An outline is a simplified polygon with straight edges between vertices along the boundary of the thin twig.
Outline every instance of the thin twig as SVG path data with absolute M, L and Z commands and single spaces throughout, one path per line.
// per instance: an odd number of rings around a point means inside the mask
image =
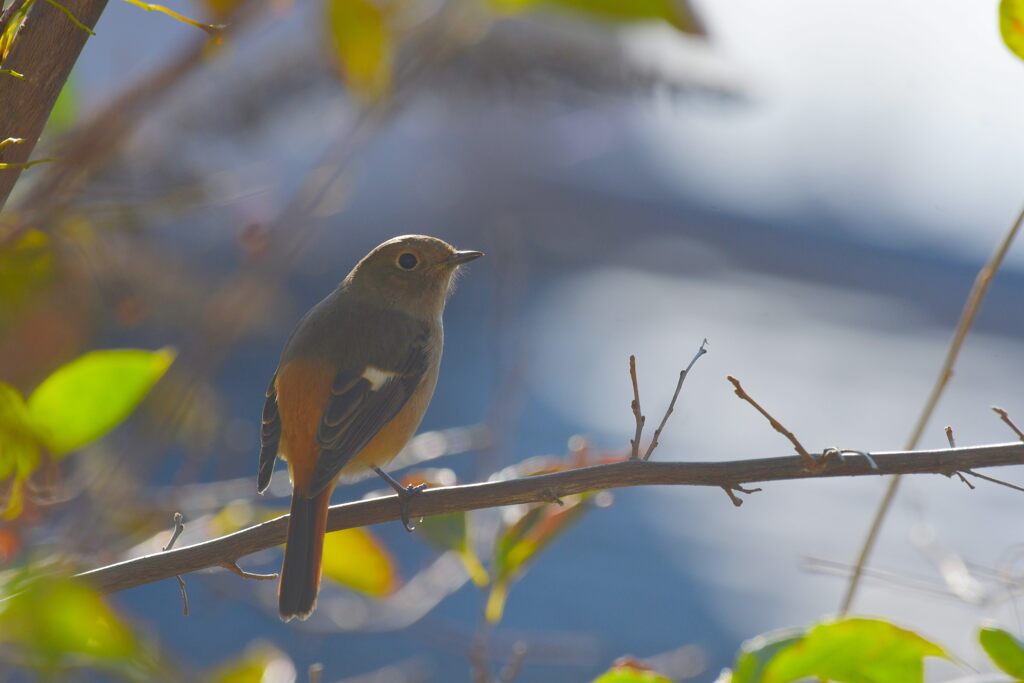
M 951 426 L 947 425 L 944 429 L 948 442 L 951 448 L 956 448 L 956 445 L 953 430 Z M 953 471 L 947 475 L 951 477 L 954 475 L 958 477 L 969 489 L 974 490 L 975 486 L 959 471 Z
M 179 512 L 175 512 L 173 517 L 175 525 L 171 537 L 162 550 L 164 552 L 171 550 L 184 529 L 183 515 Z M 189 616 L 189 603 L 187 591 L 185 583 L 181 575 L 177 573 L 176 577 L 183 603 L 183 616 Z
M 526 643 L 522 641 L 517 641 L 513 646 L 513 651 L 508 661 L 499 673 L 499 681 L 502 683 L 512 683 L 519 673 L 521 669 L 528 650 Z
M 686 368 L 680 371 L 677 385 L 669 405 L 663 417 L 661 422 L 655 432 L 653 439 L 643 457 L 644 462 L 648 460 L 655 449 L 658 445 L 660 436 L 669 418 L 673 411 L 685 379 L 689 372 L 700 357 L 706 353 L 707 338 L 705 338 L 702 342 L 698 350 Z
M 726 378 L 734 387 L 735 392 L 738 397 L 748 402 L 767 419 L 773 428 L 788 439 L 793 445 L 803 462 L 805 467 L 810 470 L 816 469 L 820 465 L 817 461 L 803 446 L 793 433 L 787 429 L 766 410 L 753 399 L 747 393 L 742 387 L 738 379 L 730 375 Z
M 1024 487 L 1019 486 L 1006 481 L 1002 480 L 967 469 L 963 469 L 964 472 L 978 478 L 1019 491 L 1024 492 Z
M 631 460 L 637 460 L 640 458 L 639 451 L 642 433 L 646 418 L 642 414 L 640 404 L 635 355 L 630 355 L 629 362 L 629 368 L 634 397 L 631 403 L 631 409 L 636 421 L 635 437 L 630 441 L 631 447 Z
M 611 464 L 584 467 L 561 472 L 500 481 L 427 489 L 410 502 L 410 514 L 417 517 L 527 503 L 549 502 L 551 490 L 564 497 L 585 492 L 633 486 L 661 485 L 724 486 L 786 480 L 924 473 L 943 474 L 949 471 L 1024 464 L 1024 442 L 925 451 L 873 453 L 874 468 L 863 458 L 847 458 L 810 472 L 799 455 L 723 462 L 640 462 L 627 460 Z M 221 537 L 177 549 L 128 560 L 79 574 L 103 592 L 112 592 L 170 578 L 176 575 L 216 566 L 283 543 L 289 516 L 283 515 L 273 520 Z M 383 497 L 331 506 L 326 529 L 331 531 L 371 525 L 401 519 L 401 506 L 396 494 Z
M 737 491 L 746 494 L 750 494 L 762 491 L 761 488 L 748 489 L 736 484 L 721 485 L 721 487 L 726 493 L 735 507 L 741 507 L 744 501 L 734 494 L 733 491 Z
M 978 310 L 995 274 L 1001 265 L 1010 247 L 1024 223 L 1024 207 L 1020 212 L 989 261 L 979 272 L 966 301 L 958 324 L 938 376 L 919 417 L 905 446 L 905 451 L 915 449 L 951 377 L 962 346 L 977 314 Z M 898 476 L 891 480 L 873 518 L 859 553 L 839 610 L 841 615 L 847 613 L 851 607 L 858 588 L 861 576 L 875 545 L 883 523 L 895 498 L 900 480 Z
M 1006 410 L 997 406 L 992 406 L 992 409 L 1009 428 L 1024 442 L 1024 432 L 1013 421 Z
M 260 581 L 267 580 L 275 580 L 279 578 L 279 574 L 275 572 L 273 573 L 256 573 L 243 570 L 233 559 L 220 563 L 220 566 L 228 570 L 242 578 L 249 580 L 256 580 Z
M 324 668 L 323 664 L 318 662 L 310 665 L 308 669 L 308 682 L 311 683 L 321 683 L 320 682 Z
M 173 518 L 175 525 L 170 539 L 166 545 L 162 549 L 163 551 L 167 551 L 171 549 L 183 531 L 184 527 L 183 516 L 180 512 L 175 512 Z

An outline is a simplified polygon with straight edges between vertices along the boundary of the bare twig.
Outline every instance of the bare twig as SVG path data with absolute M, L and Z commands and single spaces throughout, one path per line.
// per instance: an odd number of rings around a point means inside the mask
M 174 526 L 171 538 L 161 551 L 166 552 L 173 548 L 175 543 L 183 531 L 184 527 L 183 516 L 180 512 L 174 512 Z M 183 603 L 183 616 L 189 616 L 189 603 L 187 591 L 185 583 L 181 575 L 177 573 L 176 577 Z
M 434 488 L 423 491 L 410 502 L 410 515 L 419 517 L 509 505 L 549 501 L 553 490 L 564 496 L 604 489 L 652 485 L 731 486 L 760 482 L 831 477 L 927 473 L 943 474 L 951 469 L 963 470 L 997 466 L 1024 464 L 1024 443 L 1015 443 L 926 451 L 873 453 L 876 470 L 864 458 L 848 458 L 810 472 L 799 455 L 723 462 L 649 462 L 625 461 L 503 481 Z M 289 516 L 283 515 L 267 522 L 197 544 L 129 560 L 79 574 L 103 592 L 118 591 L 222 564 L 283 543 Z M 327 526 L 330 531 L 371 525 L 399 519 L 402 513 L 397 495 L 331 506 Z
M 992 409 L 1009 428 L 1024 442 L 1024 432 L 1013 421 L 1006 410 L 997 406 L 992 406 Z
M 629 368 L 634 397 L 631 403 L 631 409 L 636 421 L 635 437 L 630 441 L 631 447 L 631 460 L 637 460 L 640 458 L 639 451 L 642 433 L 646 418 L 642 414 L 640 404 L 635 355 L 630 355 L 629 362 Z
M 517 641 L 513 646 L 513 651 L 508 661 L 501 670 L 499 676 L 500 683 L 512 683 L 519 673 L 526 656 L 528 649 L 526 643 L 522 641 Z
M 1016 490 L 1024 492 L 1024 487 L 1019 486 L 1006 481 L 976 472 L 970 469 L 964 469 L 963 471 L 968 474 L 977 478 L 981 479 Z
M 803 462 L 805 467 L 810 470 L 818 469 L 819 463 L 815 459 L 803 446 L 793 433 L 787 429 L 766 410 L 753 399 L 747 393 L 742 387 L 738 379 L 730 375 L 726 378 L 734 387 L 736 395 L 750 404 L 767 419 L 773 428 L 788 439 L 793 445 Z
M 279 578 L 279 574 L 275 572 L 273 573 L 255 573 L 244 570 L 238 565 L 236 561 L 231 560 L 222 562 L 218 565 L 245 579 L 262 581 L 265 580 L 275 580 Z
M 184 529 L 183 516 L 180 512 L 175 512 L 173 518 L 175 525 L 171 537 L 166 545 L 162 549 L 163 551 L 167 551 L 171 549 Z
M 728 484 L 721 487 L 726 493 L 735 507 L 741 507 L 744 501 L 732 492 L 737 491 L 746 494 L 750 494 L 762 491 L 761 488 L 748 489 L 738 484 Z
M 680 371 L 677 385 L 669 405 L 663 417 L 661 422 L 655 432 L 651 443 L 643 456 L 643 460 L 647 461 L 659 443 L 659 438 L 669 418 L 673 411 L 685 379 L 689 372 L 700 357 L 706 353 L 707 338 L 705 338 L 702 342 L 698 350 L 686 368 Z M 634 389 L 635 387 L 635 375 L 634 377 Z
M 946 475 L 950 477 L 954 475 L 958 477 L 969 489 L 974 490 L 975 486 L 959 471 L 952 471 Z M 944 429 L 948 441 L 951 448 L 956 448 L 955 440 L 952 427 L 948 424 Z
M 913 450 L 917 445 L 941 397 L 953 374 L 953 370 L 963 344 L 976 316 L 982 300 L 986 294 L 993 278 L 1001 265 L 1010 247 L 1024 223 L 1024 209 L 1022 209 L 992 256 L 979 272 L 966 301 L 941 369 L 919 417 L 905 446 L 905 450 Z M 898 489 L 900 478 L 895 476 L 890 482 L 873 518 L 868 532 L 859 553 L 840 607 L 840 615 L 849 611 L 857 591 L 863 569 L 870 557 L 885 518 L 889 512 Z
M 312 663 L 308 669 L 308 683 L 320 683 L 324 667 L 322 663 Z

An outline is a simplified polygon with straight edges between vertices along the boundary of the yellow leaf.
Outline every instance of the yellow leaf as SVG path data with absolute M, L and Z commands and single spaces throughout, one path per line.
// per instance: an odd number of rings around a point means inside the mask
M 329 533 L 326 537 L 323 552 L 323 575 L 358 592 L 377 598 L 386 596 L 393 592 L 399 583 L 398 571 L 393 559 L 388 551 L 367 529 L 356 528 Z
M 329 45 L 348 85 L 357 96 L 369 101 L 381 98 L 388 94 L 391 86 L 393 62 L 393 38 L 388 15 L 380 5 L 372 0 L 325 0 L 325 23 L 328 33 Z
M 1024 60 L 1024 0 L 1000 0 L 1000 31 L 1004 42 L 1009 49 L 1020 58 Z

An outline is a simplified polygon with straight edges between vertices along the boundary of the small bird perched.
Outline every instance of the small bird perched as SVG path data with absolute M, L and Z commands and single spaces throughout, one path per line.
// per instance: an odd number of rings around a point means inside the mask
M 442 312 L 458 266 L 484 255 L 477 251 L 460 251 L 438 238 L 408 234 L 384 242 L 362 259 L 335 290 L 305 314 L 288 340 L 267 391 L 262 419 L 258 490 L 262 494 L 269 485 L 278 454 L 287 461 L 293 490 L 284 561 L 279 582 L 279 613 L 284 621 L 307 618 L 314 611 L 319 588 L 329 500 L 339 478 L 373 469 L 394 488 L 402 500 L 403 522 L 410 531 L 406 506 L 409 498 L 423 487 L 403 487 L 380 468 L 390 461 L 415 433 L 434 393 L 443 346 Z

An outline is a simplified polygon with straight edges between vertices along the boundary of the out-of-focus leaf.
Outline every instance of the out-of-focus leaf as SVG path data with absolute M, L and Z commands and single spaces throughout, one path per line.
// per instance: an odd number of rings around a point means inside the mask
M 513 524 L 502 531 L 495 545 L 492 565 L 493 581 L 485 610 L 485 617 L 491 624 L 500 621 L 510 583 L 519 575 L 533 558 L 578 519 L 587 508 L 585 503 L 592 493 L 563 498 L 563 505 L 547 504 L 532 507 Z
M 7 384 L 0 383 L 0 488 L 6 487 L 6 502 L 0 506 L 3 519 L 12 519 L 20 515 L 22 508 L 22 491 L 23 481 L 39 466 L 40 456 L 37 435 L 33 427 L 28 409 L 18 391 Z
M 125 0 L 125 1 L 146 11 L 153 11 L 165 14 L 185 24 L 201 29 L 219 40 L 221 33 L 225 27 L 221 25 L 207 24 L 190 18 L 174 10 L 162 5 L 145 2 L 142 0 Z
M 393 63 L 394 40 L 386 8 L 373 0 L 324 0 L 325 20 L 329 45 L 347 83 L 354 93 L 366 100 L 372 101 L 387 95 L 391 86 Z
M 626 657 L 618 659 L 609 670 L 593 681 L 593 683 L 672 683 L 669 679 L 633 658 Z
M 815 678 L 842 683 L 888 683 L 894 681 L 905 683 L 923 683 L 924 657 L 949 657 L 942 648 L 913 632 L 880 620 L 853 618 L 816 624 L 801 636 L 791 633 L 765 638 L 759 651 L 757 639 L 745 645 L 732 678 L 733 683 L 787 683 Z M 749 655 L 756 657 L 753 667 L 743 660 Z
M 992 626 L 981 627 L 979 634 L 979 641 L 985 651 L 992 660 L 1001 670 L 1017 679 L 1024 679 L 1024 643 L 1006 631 Z
M 464 512 L 454 512 L 424 518 L 416 525 L 416 532 L 430 544 L 442 550 L 455 552 L 475 585 L 483 587 L 488 584 L 489 578 L 486 570 L 469 543 L 468 514 Z M 431 468 L 411 472 L 402 479 L 404 486 L 425 484 L 429 487 L 456 485 L 455 473 L 448 468 Z
M 323 553 L 323 575 L 341 584 L 371 597 L 379 598 L 391 594 L 399 584 L 399 576 L 396 564 L 388 551 L 369 530 L 362 528 L 355 528 L 328 533 L 325 538 Z
M 806 632 L 802 629 L 787 629 L 758 636 L 743 643 L 730 679 L 732 683 L 761 683 L 765 669 L 778 652 L 802 640 Z
M 999 9 L 1000 17 L 1000 31 L 1003 41 L 1010 50 L 1020 58 L 1024 60 L 1024 0 L 1001 0 Z
M 138 672 L 155 668 L 155 662 L 151 654 L 137 640 L 132 631 L 91 587 L 70 578 L 44 577 L 29 583 L 25 590 L 0 603 L 0 642 L 11 645 L 32 666 L 51 671 L 80 666 Z
M 96 351 L 85 354 L 58 369 L 44 380 L 29 397 L 28 408 L 35 426 L 53 456 L 62 456 L 103 436 L 125 420 L 158 380 L 162 377 L 174 359 L 174 352 L 169 349 L 154 351 L 121 349 Z
M 615 22 L 664 21 L 685 33 L 701 33 L 701 28 L 688 4 L 682 0 L 489 0 L 492 7 L 501 12 L 512 13 L 528 10 L 548 10 L 565 11 L 593 19 Z
M 15 309 L 52 276 L 54 260 L 48 236 L 39 230 L 32 229 L 24 233 L 11 245 L 0 250 L 0 316 Z
M 296 670 L 291 658 L 269 643 L 256 643 L 248 648 L 243 655 L 216 668 L 207 680 L 216 683 L 293 683 L 296 679 Z
M 52 109 L 44 133 L 51 136 L 59 135 L 67 130 L 75 123 L 78 113 L 78 96 L 74 78 L 68 78 L 63 85 Z

